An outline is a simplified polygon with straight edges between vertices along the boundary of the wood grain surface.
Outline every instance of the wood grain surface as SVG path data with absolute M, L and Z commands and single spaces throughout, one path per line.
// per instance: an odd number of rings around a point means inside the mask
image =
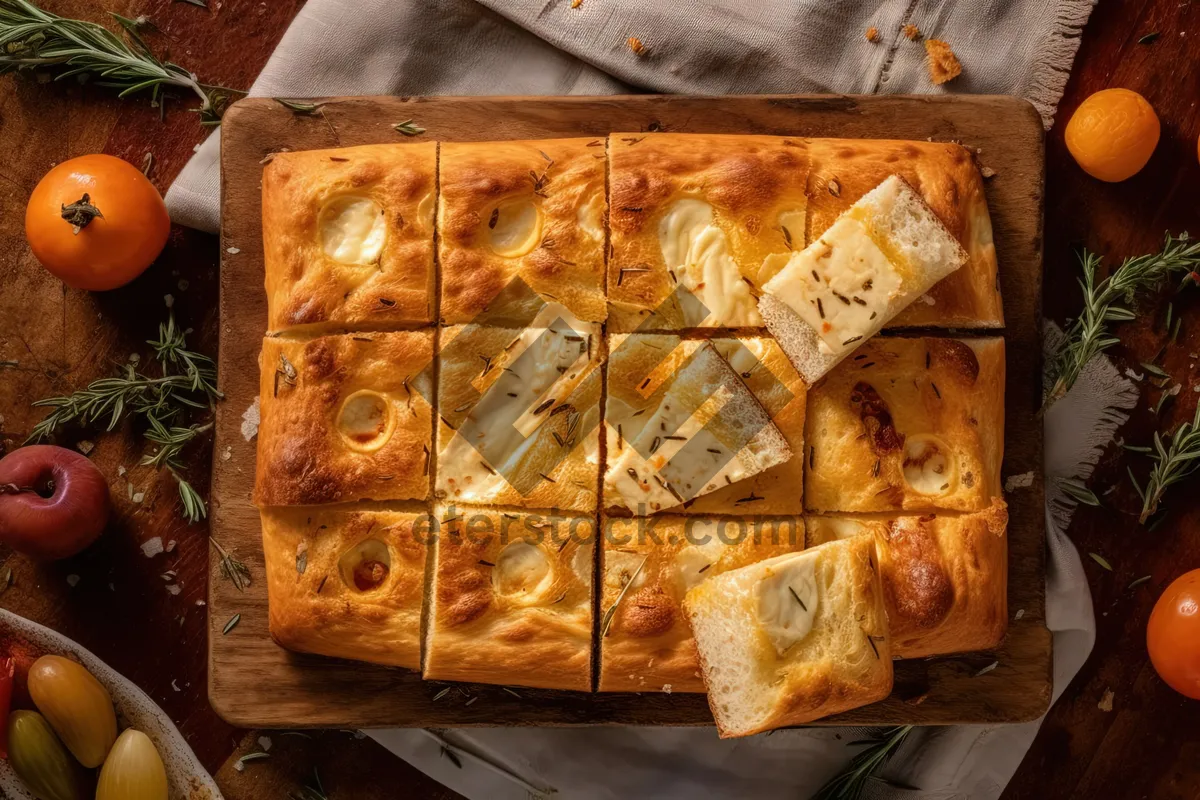
M 283 797 L 311 779 L 315 767 L 335 800 L 391 800 L 401 786 L 405 796 L 443 800 L 459 797 L 370 741 L 339 732 L 311 733 L 313 740 L 272 732 L 271 758 L 234 769 L 240 755 L 261 749 L 260 733 L 234 729 L 211 712 L 205 693 L 207 623 L 203 610 L 192 608 L 209 573 L 203 525 L 185 526 L 179 520 L 171 479 L 134 476 L 147 495 L 140 507 L 121 501 L 102 544 L 63 565 L 40 566 L 0 549 L 17 582 L 0 596 L 0 605 L 65 632 L 118 668 L 161 703 L 212 772 L 229 800 Z M 39 177 L 55 163 L 72 156 L 104 151 L 139 163 L 145 151 L 154 153 L 153 181 L 164 191 L 206 134 L 182 97 L 166 108 L 165 121 L 141 99 L 117 100 L 105 90 L 68 83 L 43 85 L 23 76 L 0 76 L 0 143 L 6 156 L 0 170 L 0 234 L 0 361 L 19 361 L 17 369 L 0 367 L 0 453 L 17 447 L 39 418 L 29 401 L 81 387 L 144 346 L 162 313 L 161 296 L 173 290 L 178 315 L 196 329 L 193 345 L 216 354 L 218 238 L 175 227 L 167 250 L 147 274 L 123 290 L 98 296 L 66 289 L 42 271 L 24 244 L 21 208 Z M 1155 249 L 1164 229 L 1200 228 L 1200 172 L 1195 155 L 1200 129 L 1200 4 L 1168 0 L 1101 0 L 1086 27 L 1058 119 L 1047 140 L 1046 315 L 1060 322 L 1079 311 L 1074 248 L 1081 242 L 1107 253 L 1110 262 Z M 1150 536 L 1133 525 L 1131 489 L 1120 489 L 1121 507 L 1080 511 L 1068 531 L 1083 552 L 1103 552 L 1115 567 L 1112 574 L 1085 560 L 1099 625 L 1095 650 L 1055 705 L 1003 798 L 1195 800 L 1200 794 L 1200 704 L 1173 693 L 1150 669 L 1143 629 L 1154 600 L 1173 576 L 1200 565 L 1200 501 L 1194 481 L 1178 487 L 1167 522 Z M 205 80 L 240 88 L 248 87 L 302 4 L 301 0 L 225 0 L 213 11 L 166 0 L 43 0 L 51 12 L 105 22 L 109 9 L 130 17 L 146 14 L 161 31 L 148 39 Z M 1131 87 L 1151 99 L 1163 124 L 1163 140 L 1144 173 L 1122 184 L 1106 185 L 1084 176 L 1063 147 L 1062 129 L 1071 112 L 1091 92 L 1110 86 Z M 1189 381 L 1167 420 L 1177 422 L 1192 413 L 1194 376 L 1186 370 L 1188 352 L 1200 352 L 1195 300 L 1186 298 L 1184 332 L 1165 363 Z M 131 465 L 144 450 L 137 432 L 123 429 L 96 440 L 92 457 L 115 482 L 118 464 Z M 1161 320 L 1145 320 L 1117 329 L 1125 344 L 1114 355 L 1132 366 L 1156 353 L 1162 342 Z M 1127 462 L 1142 470 L 1145 464 L 1114 446 L 1107 451 L 1092 485 L 1101 491 L 1121 480 Z M 1149 391 L 1120 435 L 1137 443 L 1149 438 L 1157 392 Z M 144 559 L 138 543 L 164 532 L 180 541 L 174 558 Z M 201 489 L 211 453 L 200 445 L 185 455 Z M 164 570 L 176 569 L 185 593 L 172 599 L 159 586 Z M 1125 590 L 1131 580 L 1149 573 L 1153 580 L 1136 591 Z M 1112 712 L 1097 708 L 1107 690 L 1114 691 Z M 64 580 L 71 573 L 83 578 L 73 591 Z M 1149 45 L 1137 41 L 1155 31 L 1161 36 Z M 116 590 L 105 596 L 110 573 Z M 180 294 L 180 277 L 191 285 Z
M 1008 376 L 1004 475 L 1033 473 L 1033 486 L 1009 495 L 1010 608 L 1022 612 L 999 651 L 896 663 L 896 689 L 888 700 L 822 720 L 820 724 L 972 723 L 1025 721 L 1039 716 L 1048 705 L 1050 688 L 1049 634 L 1044 625 L 1044 523 L 1041 486 L 1041 424 L 1035 417 L 1041 395 L 1039 373 L 1027 367 L 1040 359 L 1039 317 L 1041 276 L 1042 124 L 1030 105 L 1014 98 L 970 97 L 918 98 L 823 96 L 693 98 L 649 95 L 601 98 L 327 98 L 314 114 L 297 114 L 271 99 L 242 100 L 225 115 L 222 145 L 222 231 L 220 384 L 227 397 L 217 414 L 211 521 L 213 535 L 250 567 L 255 582 L 241 592 L 215 570 L 210 572 L 210 701 L 223 718 L 247 726 L 451 726 L 533 724 L 712 724 L 703 695 L 558 692 L 522 689 L 516 698 L 498 686 L 468 685 L 469 697 L 455 693 L 434 701 L 446 684 L 422 681 L 415 671 L 286 652 L 270 639 L 258 513 L 249 500 L 255 468 L 255 444 L 241 435 L 242 415 L 258 395 L 258 355 L 266 328 L 261 221 L 261 163 L 272 152 L 412 140 L 392 130 L 392 123 L 412 119 L 428 132 L 419 138 L 452 141 L 604 136 L 613 131 L 646 131 L 745 133 L 822 137 L 956 140 L 979 152 L 1001 172 L 986 183 L 1005 303 Z M 242 620 L 227 636 L 220 629 L 236 613 Z M 975 674 L 994 661 L 999 666 L 981 677 Z

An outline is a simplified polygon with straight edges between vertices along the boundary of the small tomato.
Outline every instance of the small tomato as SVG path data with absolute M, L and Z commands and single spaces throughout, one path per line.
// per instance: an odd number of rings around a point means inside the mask
M 71 287 L 95 291 L 108 290 L 127 284 L 143 272 L 161 252 L 169 234 L 170 222 L 165 205 L 158 191 L 139 170 L 124 160 L 103 154 L 79 157 L 63 162 L 48 172 L 33 190 L 26 211 L 26 235 L 33 253 L 45 268 Z
M 1147 626 L 1147 644 L 1151 661 L 1156 671 L 1165 682 L 1181 694 L 1194 699 L 1200 699 L 1200 568 L 1184 574 L 1171 583 L 1156 602 Z

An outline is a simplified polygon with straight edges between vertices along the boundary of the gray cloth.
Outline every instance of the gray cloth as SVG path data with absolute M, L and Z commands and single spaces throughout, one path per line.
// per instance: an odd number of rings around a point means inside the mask
M 398 95 L 584 95 L 644 91 L 697 93 L 923 93 L 956 92 L 1016 94 L 1032 101 L 1049 127 L 1094 0 L 881 0 L 872 4 L 836 0 L 583 0 L 577 9 L 564 0 L 308 0 L 250 92 L 257 96 Z M 548 729 L 376 730 L 371 735 L 415 766 L 470 798 L 525 798 L 551 789 L 566 797 L 804 798 L 847 763 L 857 731 L 833 729 L 792 730 L 735 741 L 719 741 L 712 729 L 642 728 Z M 1079 556 L 1063 532 L 1074 503 L 1055 481 L 1089 473 L 1101 450 L 1136 399 L 1136 389 L 1102 357 L 1090 364 L 1073 391 L 1047 414 L 1048 533 L 1047 622 L 1055 637 L 1054 698 L 1058 697 L 1089 654 L 1096 634 L 1091 601 Z M 884 772 L 893 781 L 922 788 L 916 793 L 877 781 L 867 796 L 998 798 L 1041 726 L 1039 721 L 1020 726 L 932 728 L 913 735 Z M 174 221 L 214 232 L 218 226 L 218 135 L 203 145 L 168 192 L 167 201 Z M 930 84 L 923 46 L 902 37 L 905 22 L 951 44 L 963 64 L 963 76 L 941 88 Z M 638 37 L 647 49 L 639 58 L 626 44 L 629 36 Z M 1009 492 L 1028 486 L 1028 476 L 1010 476 Z M 441 755 L 447 743 L 459 753 L 460 766 Z M 881 41 L 871 44 L 863 35 L 870 26 L 879 29 Z

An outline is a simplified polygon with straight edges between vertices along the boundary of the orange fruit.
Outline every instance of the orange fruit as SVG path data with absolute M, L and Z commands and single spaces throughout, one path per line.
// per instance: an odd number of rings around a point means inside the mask
M 70 159 L 49 170 L 32 192 L 25 212 L 26 236 L 35 257 L 52 273 L 73 288 L 101 291 L 125 285 L 142 273 L 164 249 L 170 230 L 170 219 L 160 194 L 140 170 L 123 160 L 98 153 Z
M 1139 94 L 1128 89 L 1114 88 L 1097 92 L 1088 97 L 1073 114 L 1065 129 L 1065 139 L 1068 149 L 1081 168 L 1090 175 L 1106 182 L 1119 182 L 1131 177 L 1144 167 L 1157 145 L 1160 134 L 1160 123 L 1151 105 Z

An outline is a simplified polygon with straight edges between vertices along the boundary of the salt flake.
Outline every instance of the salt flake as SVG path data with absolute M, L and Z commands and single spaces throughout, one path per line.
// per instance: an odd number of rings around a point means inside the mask
M 1011 492 L 1019 488 L 1028 488 L 1032 486 L 1034 474 L 1032 470 L 1025 473 L 1010 476 L 1006 479 L 1004 487 L 1006 492 Z
M 260 736 L 257 741 L 264 752 L 269 752 L 273 744 L 271 738 L 267 736 Z
M 77 586 L 81 580 L 79 575 L 75 574 L 72 574 L 67 576 L 66 580 L 69 586 L 73 588 Z
M 171 595 L 176 596 L 181 593 L 181 587 L 176 584 L 166 585 L 167 590 Z
M 253 402 L 242 415 L 242 419 L 241 432 L 245 441 L 250 441 L 256 437 L 260 422 L 260 398 L 256 397 Z
M 142 543 L 141 548 L 144 554 L 148 559 L 164 552 L 162 537 L 154 537 Z

